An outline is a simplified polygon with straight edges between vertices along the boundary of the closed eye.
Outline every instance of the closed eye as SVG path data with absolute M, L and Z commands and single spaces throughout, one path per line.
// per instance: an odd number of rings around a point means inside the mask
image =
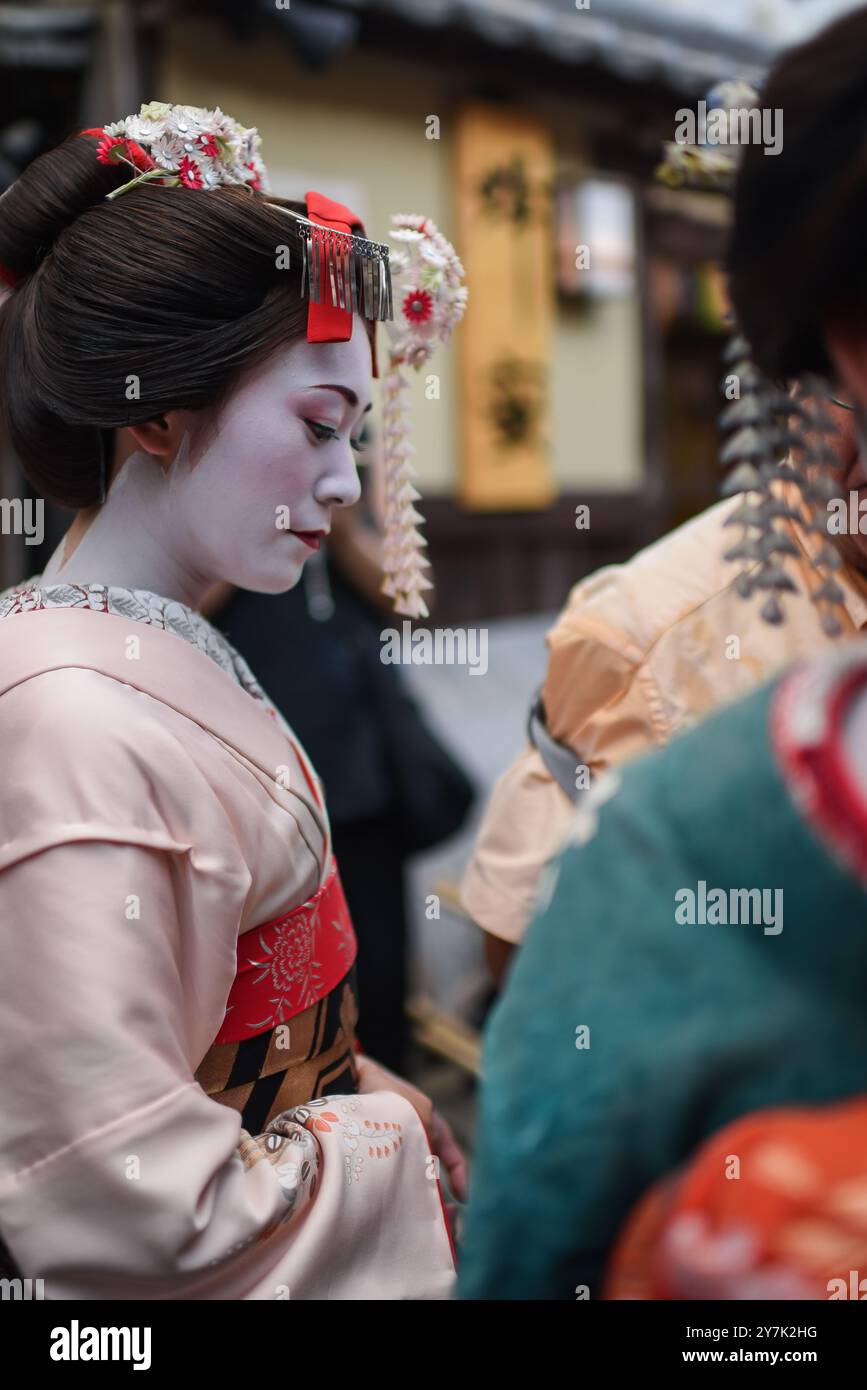
M 332 427 L 310 419 L 305 419 L 304 423 L 309 426 L 318 442 L 324 442 L 338 437 L 338 431 Z M 367 448 L 364 440 L 357 441 L 350 439 L 350 446 L 357 452 L 362 452 Z

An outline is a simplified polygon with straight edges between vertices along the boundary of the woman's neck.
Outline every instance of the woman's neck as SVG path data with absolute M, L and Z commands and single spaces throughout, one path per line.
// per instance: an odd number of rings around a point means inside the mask
M 174 531 L 165 481 L 160 471 L 148 457 L 140 453 L 127 459 L 111 486 L 104 504 L 79 512 L 42 573 L 44 583 L 100 584 L 150 591 L 197 609 L 213 581 L 211 577 L 196 574 L 183 560 L 183 550 Z

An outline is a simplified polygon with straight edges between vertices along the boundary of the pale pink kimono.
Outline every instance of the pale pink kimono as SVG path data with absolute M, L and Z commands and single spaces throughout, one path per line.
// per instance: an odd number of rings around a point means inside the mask
M 110 613 L 59 607 L 0 620 L 0 931 L 3 945 L 0 1023 L 0 1231 L 23 1277 L 43 1279 L 48 1299 L 445 1299 L 455 1279 L 452 1249 L 425 1130 L 412 1104 L 393 1092 L 326 1098 L 298 1115 L 286 1111 L 263 1136 L 246 1136 L 238 1112 L 207 1097 L 193 1074 L 218 1032 L 235 972 L 237 936 L 303 902 L 322 883 L 328 828 L 287 739 L 287 730 L 207 655 L 172 633 Z M 400 1136 L 383 1158 L 365 1140 L 372 1134 Z

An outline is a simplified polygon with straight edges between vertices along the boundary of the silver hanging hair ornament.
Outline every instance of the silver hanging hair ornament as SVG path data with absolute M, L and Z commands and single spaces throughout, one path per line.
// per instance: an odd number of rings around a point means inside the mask
M 729 471 L 721 490 L 725 497 L 743 493 L 743 500 L 723 525 L 741 527 L 740 539 L 725 554 L 725 559 L 741 564 L 733 586 L 744 599 L 759 591 L 768 593 L 760 614 L 769 623 L 778 624 L 785 618 L 780 596 L 787 592 L 799 592 L 799 586 L 785 568 L 784 556 L 800 552 L 781 522 L 792 519 L 804 534 L 822 536 L 822 544 L 809 559 L 820 582 L 809 595 L 820 610 L 822 628 L 828 636 L 837 636 L 843 629 L 834 609 L 843 604 L 844 592 L 833 576 L 843 562 L 827 534 L 827 503 L 838 491 L 826 469 L 839 460 L 826 437 L 836 432 L 836 425 L 818 403 L 823 397 L 831 399 L 828 384 L 818 377 L 801 377 L 798 395 L 790 395 L 768 379 L 752 361 L 748 341 L 735 333 L 724 350 L 723 358 L 728 370 L 721 384 L 725 393 L 737 388 L 738 395 L 719 417 L 719 426 L 728 436 L 719 454 L 720 463 Z M 779 497 L 778 483 L 789 482 L 799 491 L 799 505 L 791 505 Z M 793 463 L 793 450 L 802 461 Z
M 329 301 L 325 290 L 330 290 L 330 304 L 375 321 L 391 321 L 394 317 L 389 245 L 376 242 L 355 233 L 346 233 L 314 223 L 308 218 L 280 204 L 268 202 L 266 206 L 288 215 L 300 224 L 301 256 L 301 296 L 317 304 Z M 287 268 L 291 267 L 291 251 L 288 252 Z M 324 248 L 321 255 L 315 254 L 318 247 Z

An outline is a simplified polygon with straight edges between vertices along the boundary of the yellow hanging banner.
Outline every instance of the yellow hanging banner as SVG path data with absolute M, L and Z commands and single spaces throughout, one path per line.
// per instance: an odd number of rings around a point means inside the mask
M 464 506 L 478 510 L 543 509 L 555 496 L 550 456 L 548 395 L 554 324 L 555 268 L 553 210 L 554 155 L 551 133 L 538 118 L 508 106 L 474 102 L 459 109 L 456 116 L 455 164 L 457 195 L 456 245 L 464 265 L 470 297 L 460 333 L 455 335 L 461 395 L 461 465 L 458 496 Z

